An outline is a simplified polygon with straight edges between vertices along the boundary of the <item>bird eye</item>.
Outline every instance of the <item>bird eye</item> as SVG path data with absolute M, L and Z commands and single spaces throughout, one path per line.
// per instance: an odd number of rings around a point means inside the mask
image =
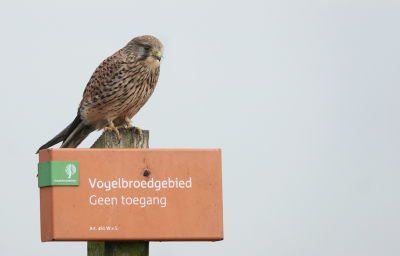
M 151 47 L 147 45 L 146 45 L 143 47 L 146 52 L 149 52 L 151 49 Z

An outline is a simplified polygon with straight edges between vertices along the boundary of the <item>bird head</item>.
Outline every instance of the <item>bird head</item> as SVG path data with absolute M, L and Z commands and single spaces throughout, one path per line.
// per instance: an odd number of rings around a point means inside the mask
M 137 37 L 130 41 L 126 47 L 131 54 L 133 55 L 136 60 L 141 61 L 145 61 L 146 65 L 150 67 L 158 67 L 162 58 L 163 50 L 163 46 L 158 39 L 154 37 L 149 35 Z

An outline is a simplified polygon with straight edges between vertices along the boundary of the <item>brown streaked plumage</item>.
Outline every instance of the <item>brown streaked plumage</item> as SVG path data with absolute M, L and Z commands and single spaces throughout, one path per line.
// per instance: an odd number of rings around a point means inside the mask
M 90 79 L 84 91 L 82 100 L 78 108 L 77 116 L 73 122 L 51 140 L 39 148 L 39 150 L 48 148 L 62 141 L 61 148 L 75 148 L 92 132 L 103 128 L 107 126 L 116 131 L 118 138 L 119 134 L 115 126 L 121 126 L 132 127 L 130 123 L 132 118 L 143 106 L 151 96 L 156 86 L 158 80 L 160 69 L 160 63 L 163 51 L 163 47 L 160 41 L 156 38 L 152 36 L 141 36 L 133 39 L 123 48 L 102 62 L 97 68 Z

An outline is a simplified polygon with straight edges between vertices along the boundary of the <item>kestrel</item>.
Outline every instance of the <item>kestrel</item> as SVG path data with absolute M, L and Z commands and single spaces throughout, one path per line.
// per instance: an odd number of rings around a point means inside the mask
M 103 61 L 96 69 L 85 88 L 82 99 L 78 108 L 77 115 L 73 122 L 47 143 L 40 147 L 37 153 L 42 149 L 48 148 L 62 141 L 61 148 L 75 148 L 92 132 L 103 128 L 114 130 L 119 140 L 119 133 L 116 126 L 123 126 L 127 128 L 134 128 L 131 124 L 131 119 L 143 106 L 148 100 L 152 94 L 156 86 L 159 76 L 160 66 L 163 50 L 163 46 L 159 40 L 153 36 L 145 35 L 133 39 L 123 48 L 118 51 L 113 55 Z

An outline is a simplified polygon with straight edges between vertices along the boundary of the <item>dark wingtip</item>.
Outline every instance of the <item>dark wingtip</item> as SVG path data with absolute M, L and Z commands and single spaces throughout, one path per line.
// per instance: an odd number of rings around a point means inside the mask
M 35 154 L 38 154 L 40 150 L 44 149 L 45 147 L 45 145 L 43 145 L 43 146 L 39 148 Z
M 56 138 L 54 138 L 48 142 L 40 147 L 37 151 L 36 154 L 38 154 L 40 150 L 45 149 L 47 149 L 52 146 L 58 143 L 60 141 L 56 140 L 53 140 Z
M 36 154 L 38 154 L 40 150 L 49 148 L 50 147 L 62 141 L 65 141 L 68 137 L 78 126 L 82 121 L 81 117 L 80 119 L 80 115 L 78 112 L 78 114 L 72 123 L 69 125 L 52 139 L 45 144 L 40 147 L 37 151 Z

